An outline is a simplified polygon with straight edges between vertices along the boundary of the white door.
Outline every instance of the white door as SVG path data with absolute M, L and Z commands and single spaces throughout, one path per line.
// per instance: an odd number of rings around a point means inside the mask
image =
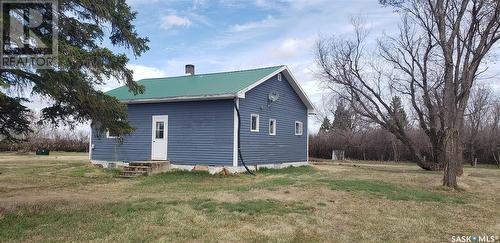
M 167 160 L 167 148 L 168 128 L 168 116 L 152 116 L 152 149 L 151 160 Z

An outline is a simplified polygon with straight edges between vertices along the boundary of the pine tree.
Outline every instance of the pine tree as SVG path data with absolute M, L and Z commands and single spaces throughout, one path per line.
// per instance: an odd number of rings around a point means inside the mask
M 334 130 L 339 130 L 344 131 L 351 130 L 352 128 L 352 124 L 351 113 L 345 106 L 343 102 L 339 102 L 335 111 L 334 116 L 335 116 L 331 127 Z
M 401 99 L 399 96 L 394 96 L 390 103 L 391 111 L 390 117 L 391 121 L 392 122 L 396 125 L 400 125 L 401 127 L 405 128 L 408 126 L 408 122 L 406 113 L 403 107 Z
M 322 134 L 328 133 L 330 132 L 332 124 L 331 123 L 328 117 L 325 117 L 323 120 L 322 124 L 319 130 L 319 133 L 324 133 Z
M 31 132 L 30 125 L 30 121 L 29 117 L 31 114 L 27 108 L 19 103 L 27 101 L 23 99 L 9 97 L 0 92 L 0 120 L 3 123 L 0 129 L 0 137 L 10 141 L 16 141 L 20 140 L 19 138 L 11 135 L 18 133 L 15 131 L 24 131 Z
M 115 54 L 110 49 L 103 47 L 103 39 L 108 37 L 112 45 L 130 50 L 136 58 L 148 50 L 148 39 L 139 37 L 132 23 L 136 16 L 125 0 L 60 0 L 58 8 L 58 66 L 51 69 L 0 69 L 0 99 L 0 139 L 13 140 L 23 134 L 27 134 L 30 130 L 26 123 L 30 121 L 26 106 L 22 104 L 25 100 L 14 96 L 9 92 L 3 92 L 7 89 L 15 90 L 19 93 L 27 93 L 49 99 L 51 106 L 42 109 L 41 122 L 47 122 L 57 124 L 62 123 L 70 126 L 91 120 L 103 131 L 109 129 L 121 134 L 126 134 L 134 131 L 127 121 L 126 107 L 115 98 L 109 96 L 98 90 L 97 86 L 105 84 L 107 80 L 115 79 L 123 83 L 135 94 L 142 93 L 145 88 L 133 81 L 132 71 L 125 66 L 129 60 L 125 54 Z M 50 33 L 40 32 L 42 39 L 51 39 Z M 5 13 L 3 18 L 10 18 Z

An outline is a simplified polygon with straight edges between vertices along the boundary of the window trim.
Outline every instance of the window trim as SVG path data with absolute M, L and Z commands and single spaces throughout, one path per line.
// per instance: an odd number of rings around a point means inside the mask
M 106 138 L 111 139 L 119 138 L 119 136 L 110 136 L 109 128 L 106 132 Z
M 295 121 L 295 127 L 294 125 L 295 135 L 297 136 L 301 136 L 303 135 L 304 125 L 303 127 L 303 122 L 299 121 Z M 297 124 L 299 124 L 299 131 L 297 131 Z
M 277 124 L 276 119 L 269 119 L 269 125 L 268 123 L 269 127 L 268 125 L 269 131 L 269 135 L 274 136 L 276 136 L 277 130 Z M 273 123 L 273 127 L 274 133 L 271 133 L 271 122 L 275 122 Z
M 278 73 L 277 76 L 278 81 L 282 81 L 282 74 L 280 73 Z
M 250 124 L 250 131 L 253 132 L 259 132 L 260 121 L 260 117 L 259 114 L 252 113 L 251 115 Z M 256 130 L 252 129 L 252 125 L 253 117 L 256 117 Z
M 165 139 L 165 130 L 166 122 L 164 121 L 156 121 L 155 126 L 155 132 L 154 136 L 155 138 L 153 139 Z M 162 136 L 164 137 L 160 138 L 157 137 L 158 133 L 159 130 L 157 125 L 159 124 L 157 123 L 162 123 L 163 125 L 162 132 Z

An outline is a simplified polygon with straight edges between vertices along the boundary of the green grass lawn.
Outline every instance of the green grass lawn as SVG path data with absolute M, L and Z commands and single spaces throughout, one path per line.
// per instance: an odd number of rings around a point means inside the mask
M 116 179 L 118 171 L 101 169 L 90 165 L 86 154 L 70 153 L 56 153 L 47 157 L 0 153 L 0 242 L 38 241 L 88 241 L 139 242 L 143 241 L 188 242 L 240 241 L 259 242 L 356 242 L 360 241 L 421 242 L 449 241 L 452 236 L 471 235 L 500 235 L 500 170 L 493 168 L 467 168 L 459 181 L 462 189 L 457 192 L 440 187 L 441 173 L 426 172 L 411 164 L 402 163 L 346 162 L 338 163 L 322 162 L 306 167 L 259 171 L 255 177 L 247 175 L 213 176 L 203 172 L 172 172 L 134 179 Z

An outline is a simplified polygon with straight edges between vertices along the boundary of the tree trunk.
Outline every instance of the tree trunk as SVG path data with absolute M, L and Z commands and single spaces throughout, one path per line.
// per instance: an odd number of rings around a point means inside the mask
M 431 139 L 432 158 L 431 158 L 433 163 L 437 164 L 438 168 L 443 168 L 444 166 L 444 160 L 445 160 L 444 156 L 445 152 L 444 153 L 445 147 L 444 142 L 442 138 L 443 137 L 432 136 Z
M 493 152 L 493 157 L 498 168 L 499 167 L 500 169 L 500 148 L 498 152 Z
M 443 51 L 445 71 L 444 76 L 443 110 L 445 127 L 444 146 L 444 170 L 443 185 L 447 187 L 456 188 L 458 187 L 457 178 L 461 166 L 462 152 L 460 138 L 461 124 L 463 124 L 460 119 L 460 111 L 456 100 L 457 92 L 457 87 L 454 78 L 453 48 L 451 42 L 445 40 L 445 28 L 443 24 L 440 28 L 441 44 Z M 440 16 L 444 19 L 445 17 L 444 13 Z
M 452 128 L 454 129 L 450 129 L 446 137 L 445 146 L 445 157 L 443 185 L 447 187 L 457 188 L 458 184 L 456 178 L 462 174 L 462 168 L 461 164 L 462 158 L 462 152 L 460 138 L 458 129 Z
M 432 161 L 428 162 L 422 157 L 420 153 L 416 150 L 414 145 L 407 137 L 399 136 L 398 139 L 409 149 L 410 153 L 414 155 L 415 159 L 415 161 L 419 167 L 420 167 L 425 170 L 433 171 L 437 171 L 442 170 L 442 164 L 437 164 Z
M 470 162 L 471 166 L 475 166 L 475 162 L 477 161 L 475 150 L 475 147 L 474 146 L 470 146 L 469 150 L 470 152 L 470 160 L 471 158 Z
M 394 162 L 398 162 L 399 160 L 399 153 L 397 145 L 397 141 L 393 138 L 391 140 L 393 141 L 391 141 L 393 152 L 393 158 Z

